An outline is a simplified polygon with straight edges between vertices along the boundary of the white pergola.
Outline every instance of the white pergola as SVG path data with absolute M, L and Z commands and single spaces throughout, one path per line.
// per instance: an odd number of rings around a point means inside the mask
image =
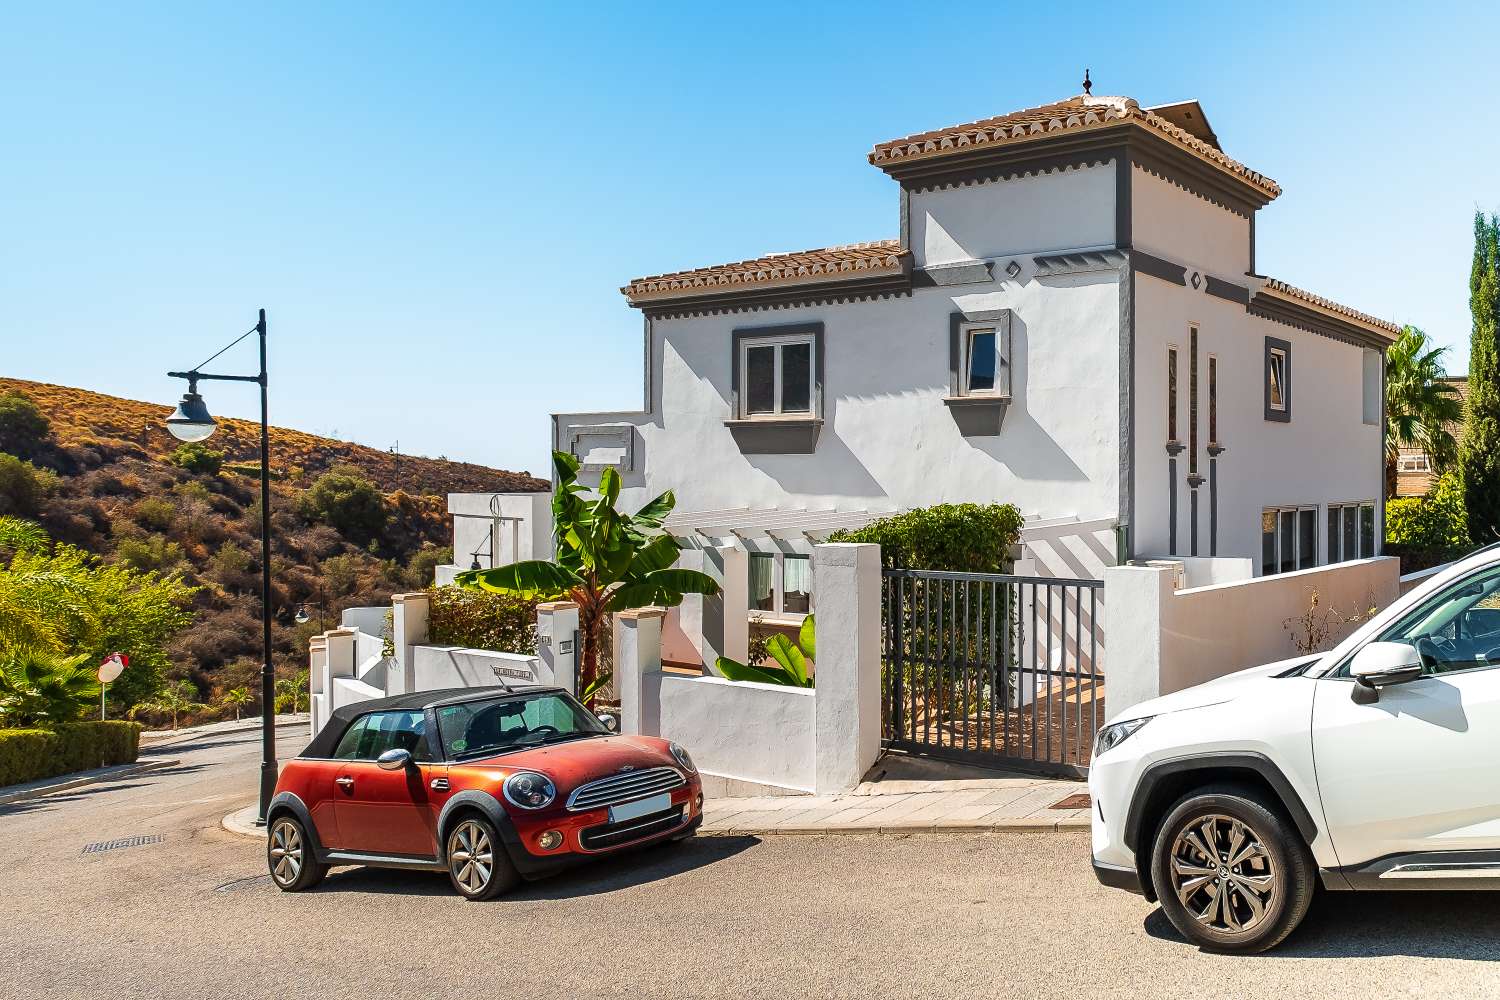
M 678 511 L 669 516 L 663 525 L 683 545 L 700 546 L 730 539 L 747 540 L 762 538 L 780 541 L 800 541 L 819 542 L 835 531 L 860 528 L 874 520 L 898 512 L 893 510 L 880 511 L 858 510 L 757 509 L 747 507 L 700 511 Z

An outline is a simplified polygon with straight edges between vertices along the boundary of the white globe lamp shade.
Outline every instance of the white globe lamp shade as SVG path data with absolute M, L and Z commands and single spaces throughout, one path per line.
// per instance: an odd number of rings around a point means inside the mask
M 167 428 L 173 436 L 182 441 L 190 443 L 205 440 L 216 431 L 216 422 L 207 409 L 201 396 L 195 392 L 187 392 L 183 397 L 177 407 L 166 419 Z

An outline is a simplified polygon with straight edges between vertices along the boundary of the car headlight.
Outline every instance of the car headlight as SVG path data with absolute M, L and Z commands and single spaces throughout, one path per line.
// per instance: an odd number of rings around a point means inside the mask
M 1151 717 L 1146 717 L 1124 721 L 1106 726 L 1097 733 L 1093 753 L 1096 757 L 1114 748 L 1127 739 L 1143 726 L 1150 721 Z
M 556 788 L 552 781 L 543 774 L 530 771 L 520 771 L 508 777 L 503 786 L 504 797 L 511 803 L 521 808 L 534 810 L 544 808 L 552 803 L 556 797 Z
M 689 754 L 683 747 L 673 741 L 669 746 L 669 750 L 681 767 L 689 773 L 696 773 L 697 770 Z

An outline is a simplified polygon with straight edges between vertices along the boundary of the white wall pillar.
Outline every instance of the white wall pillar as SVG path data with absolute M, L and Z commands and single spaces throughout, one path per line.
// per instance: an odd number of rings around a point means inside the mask
M 311 732 L 315 735 L 326 721 L 325 696 L 327 653 L 326 638 L 320 635 L 309 638 L 309 707 Z
M 737 546 L 726 546 L 714 550 L 718 557 L 721 591 L 718 600 L 722 610 L 722 629 L 719 649 L 712 658 L 705 658 L 705 665 L 712 672 L 712 664 L 719 655 L 742 663 L 748 659 L 749 639 L 749 596 L 748 551 Z
M 1170 568 L 1150 566 L 1118 566 L 1104 569 L 1104 618 L 1106 705 L 1109 718 L 1117 717 L 1123 710 L 1161 695 L 1163 620 L 1174 593 L 1174 574 Z
M 387 694 L 409 693 L 416 690 L 413 646 L 428 643 L 430 622 L 430 595 L 424 592 L 393 595 L 392 601 L 392 639 L 396 663 L 387 675 Z
M 554 601 L 537 605 L 537 651 L 544 668 L 552 677 L 551 683 L 577 695 L 577 658 L 579 654 L 578 643 L 574 638 L 579 626 L 578 605 L 569 601 Z
M 336 678 L 354 678 L 356 670 L 356 630 L 351 628 L 337 628 L 324 633 L 326 660 L 324 667 L 323 683 L 325 694 L 325 707 L 330 714 L 338 705 L 335 698 L 336 691 L 334 682 Z
M 815 793 L 835 793 L 855 789 L 880 753 L 881 671 L 881 629 L 882 617 L 880 547 L 872 544 L 826 544 L 815 546 L 813 558 L 818 603 L 816 617 Z
M 614 680 L 621 704 L 620 732 L 632 734 L 657 735 L 659 731 L 659 705 L 653 693 L 659 690 L 659 679 L 649 675 L 661 673 L 661 627 L 666 613 L 664 608 L 647 607 L 615 613 Z

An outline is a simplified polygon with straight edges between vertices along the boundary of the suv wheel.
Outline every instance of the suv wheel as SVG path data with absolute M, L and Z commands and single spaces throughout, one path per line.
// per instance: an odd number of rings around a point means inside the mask
M 282 891 L 293 892 L 309 889 L 321 882 L 329 869 L 316 861 L 311 840 L 300 821 L 291 815 L 281 815 L 274 819 L 268 832 L 267 853 L 268 869 L 273 881 Z
M 1304 918 L 1313 895 L 1315 872 L 1308 851 L 1292 824 L 1249 788 L 1215 787 L 1194 791 L 1175 805 L 1158 831 L 1152 855 L 1152 879 L 1163 909 L 1174 928 L 1202 947 L 1224 952 L 1257 952 L 1273 947 L 1287 936 Z
M 479 901 L 490 899 L 512 888 L 519 880 L 519 876 L 493 826 L 488 820 L 476 814 L 461 818 L 448 835 L 446 854 L 450 879 L 455 889 L 468 900 Z

